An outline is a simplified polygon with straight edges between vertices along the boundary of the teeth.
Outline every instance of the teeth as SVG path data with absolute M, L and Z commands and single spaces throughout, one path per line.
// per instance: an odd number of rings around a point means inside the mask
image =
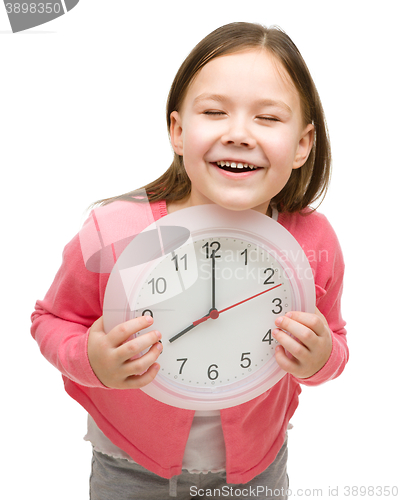
M 240 163 L 225 161 L 218 161 L 216 162 L 218 166 L 227 166 L 233 168 L 240 168 L 238 169 L 247 168 L 253 169 L 258 168 L 254 165 L 245 163 Z

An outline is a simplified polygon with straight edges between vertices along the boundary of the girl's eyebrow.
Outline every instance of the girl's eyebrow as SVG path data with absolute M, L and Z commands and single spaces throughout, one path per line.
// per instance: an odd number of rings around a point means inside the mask
M 199 95 L 194 99 L 194 104 L 195 104 L 204 100 L 211 100 L 219 102 L 225 102 L 229 100 L 228 98 L 222 95 L 218 94 L 203 93 Z
M 281 100 L 267 99 L 260 99 L 254 103 L 256 107 L 278 107 L 291 114 L 292 114 L 292 110 L 288 104 Z M 225 103 L 231 100 L 226 96 L 219 94 L 204 93 L 197 96 L 194 100 L 194 105 L 202 101 L 213 101 Z
M 257 101 L 256 104 L 261 107 L 276 107 L 281 108 L 285 111 L 291 114 L 292 114 L 292 110 L 288 104 L 281 100 L 268 99 L 264 99 Z

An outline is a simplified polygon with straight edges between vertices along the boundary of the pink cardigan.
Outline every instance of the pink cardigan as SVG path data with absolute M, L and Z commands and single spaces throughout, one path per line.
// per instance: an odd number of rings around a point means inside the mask
M 62 373 L 66 391 L 89 412 L 105 435 L 116 445 L 128 453 L 132 459 L 154 473 L 166 478 L 180 474 L 183 455 L 194 415 L 193 411 L 178 409 L 158 402 L 139 390 L 115 390 L 104 387 L 92 370 L 87 355 L 88 328 L 102 315 L 103 298 L 109 274 L 90 272 L 85 268 L 85 248 L 78 235 L 64 248 L 62 264 L 51 287 L 43 300 L 37 302 L 32 318 L 32 334 L 38 343 L 43 355 Z M 273 461 L 283 443 L 288 423 L 298 405 L 298 397 L 301 391 L 300 383 L 311 386 L 323 383 L 336 377 L 342 372 L 348 359 L 345 325 L 340 312 L 340 303 L 344 267 L 342 255 L 337 238 L 327 219 L 321 214 L 315 212 L 307 216 L 296 214 L 280 214 L 278 220 L 297 240 L 303 248 L 313 270 L 316 284 L 317 306 L 327 319 L 332 332 L 333 350 L 327 363 L 319 372 L 307 379 L 299 380 L 289 374 L 264 394 L 247 403 L 220 411 L 226 447 L 227 483 L 245 483 L 266 469 Z M 103 242 L 121 240 L 127 236 L 138 233 L 152 222 L 167 214 L 165 202 L 152 203 L 150 211 L 147 205 L 121 201 L 95 209 L 97 235 L 90 236 L 93 218 L 88 219 L 79 236 L 86 235 L 89 248 L 101 234 Z M 116 257 L 122 252 L 119 248 Z

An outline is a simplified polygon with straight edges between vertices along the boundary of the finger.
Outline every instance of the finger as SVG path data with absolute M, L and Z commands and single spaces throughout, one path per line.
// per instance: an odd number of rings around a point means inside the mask
M 296 338 L 292 336 L 288 333 L 280 329 L 274 329 L 272 332 L 272 336 L 276 339 L 283 348 L 294 357 L 297 359 L 302 359 L 310 352 L 308 347 L 302 343 Z
M 143 352 L 148 350 L 152 345 L 156 344 L 160 353 L 162 350 L 162 344 L 160 343 L 161 337 L 161 332 L 154 330 L 141 335 L 140 335 L 134 339 L 130 340 L 124 344 L 117 348 L 116 353 L 120 362 L 123 363 L 135 357 L 138 357 Z
M 296 373 L 297 369 L 298 369 L 299 363 L 297 359 L 292 357 L 289 352 L 285 352 L 285 348 L 281 345 L 278 345 L 275 350 L 275 357 L 276 361 L 281 368 L 288 373 L 292 374 Z
M 90 332 L 99 333 L 103 333 L 104 335 L 103 317 L 104 316 L 100 316 L 92 325 L 90 329 L 92 331 Z
M 325 329 L 325 327 L 319 317 L 315 315 L 310 315 L 306 313 L 289 313 L 286 315 L 276 319 L 275 324 L 280 328 L 296 338 L 296 340 L 310 349 L 314 346 L 318 339 L 318 336 L 322 336 Z
M 134 359 L 131 359 L 125 362 L 122 368 L 122 372 L 125 378 L 132 376 L 136 376 L 144 374 L 151 366 L 155 363 L 162 351 L 162 343 L 157 343 L 149 349 L 148 352 Z
M 315 311 L 315 313 L 321 320 L 324 325 L 329 329 L 329 326 L 327 321 L 324 315 L 320 312 L 318 308 L 316 306 Z
M 286 314 L 283 318 L 288 318 L 306 327 L 315 333 L 316 335 L 321 336 L 325 333 L 325 325 L 326 321 L 322 314 L 318 311 L 316 314 L 312 313 L 308 313 L 299 311 L 293 311 Z
M 135 334 L 141 330 L 145 329 L 152 325 L 154 319 L 149 315 L 145 315 L 137 318 L 132 319 L 118 325 L 111 330 L 107 335 L 112 346 L 117 347 L 121 345 L 125 342 L 134 334 Z
M 146 372 L 141 375 L 130 376 L 125 380 L 124 385 L 125 388 L 138 389 L 147 385 L 152 382 L 159 371 L 160 367 L 159 363 L 154 363 Z

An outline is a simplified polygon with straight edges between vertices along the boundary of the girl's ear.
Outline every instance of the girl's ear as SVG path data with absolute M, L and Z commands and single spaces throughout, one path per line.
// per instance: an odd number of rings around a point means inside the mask
M 170 136 L 171 144 L 175 153 L 182 157 L 183 154 L 183 135 L 182 122 L 181 117 L 178 111 L 173 111 L 170 116 Z
M 304 129 L 300 138 L 297 151 L 293 165 L 293 169 L 297 169 L 304 165 L 311 151 L 314 141 L 314 124 L 308 124 Z

